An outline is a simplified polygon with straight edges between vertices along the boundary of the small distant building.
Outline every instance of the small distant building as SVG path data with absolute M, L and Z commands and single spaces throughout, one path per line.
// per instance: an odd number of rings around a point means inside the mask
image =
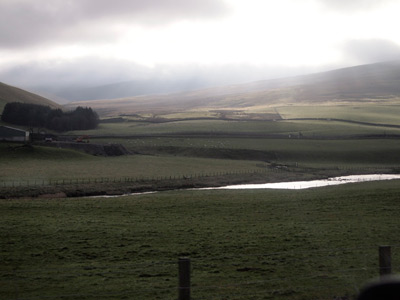
M 0 141 L 24 142 L 28 142 L 30 138 L 30 134 L 29 131 L 26 131 L 21 129 L 5 126 L 0 126 Z

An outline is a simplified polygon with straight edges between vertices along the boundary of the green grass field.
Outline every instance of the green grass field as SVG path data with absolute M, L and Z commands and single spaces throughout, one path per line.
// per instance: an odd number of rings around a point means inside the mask
M 133 151 L 141 149 L 158 151 L 161 153 L 167 149 L 172 148 L 179 155 L 198 156 L 207 151 L 222 152 L 221 156 L 225 153 L 224 149 L 239 150 L 252 150 L 264 152 L 266 158 L 271 162 L 286 164 L 290 164 L 297 163 L 304 166 L 329 167 L 335 166 L 342 167 L 358 167 L 362 166 L 369 167 L 384 165 L 385 166 L 400 166 L 400 160 L 398 154 L 400 150 L 400 141 L 395 139 L 364 139 L 332 140 L 284 139 L 240 138 L 161 138 L 113 139 L 100 139 L 101 142 L 111 141 L 124 144 L 129 149 Z M 249 152 L 249 156 L 243 158 L 251 159 L 252 152 Z
M 0 144 L 0 151 L 2 155 L 0 159 L 0 185 L 2 181 L 53 180 L 84 178 L 119 178 L 124 177 L 147 178 L 219 173 L 242 172 L 253 170 L 262 170 L 271 163 L 280 164 L 297 165 L 302 173 L 313 172 L 300 169 L 304 168 L 339 168 L 343 169 L 362 168 L 398 168 L 400 164 L 400 141 L 391 139 L 385 140 L 335 140 L 271 139 L 234 139 L 230 138 L 212 139 L 189 139 L 152 138 L 143 139 L 113 140 L 122 143 L 130 150 L 135 152 L 140 150 L 149 152 L 153 151 L 154 155 L 135 155 L 112 157 L 98 157 L 70 150 L 44 147 L 39 146 L 10 148 L 10 144 Z M 201 155 L 210 156 L 215 154 L 214 158 L 201 157 Z M 226 159 L 229 154 L 232 158 Z
M 354 103 L 346 105 L 324 105 L 320 106 L 316 105 L 312 106 L 290 106 L 278 107 L 277 110 L 283 119 L 300 118 L 332 118 L 356 121 L 372 123 L 399 124 L 399 120 L 398 116 L 400 112 L 400 106 L 396 104 L 390 105 L 380 105 L 376 103 L 366 104 L 354 104 Z
M 146 123 L 142 122 L 104 123 L 100 124 L 98 128 L 94 130 L 67 132 L 67 134 L 84 135 L 89 135 L 93 136 L 100 135 L 116 136 L 121 135 L 127 136 L 132 135 L 155 134 L 198 133 L 223 133 L 264 134 L 297 135 L 300 131 L 305 137 L 326 136 L 346 136 L 372 134 L 400 134 L 400 128 L 380 127 L 371 126 L 341 122 L 329 121 L 237 121 L 211 120 L 196 120 L 194 121 L 180 121 L 164 123 Z
M 213 173 L 218 172 L 225 173 L 235 171 L 243 171 L 259 169 L 256 162 L 243 160 L 229 160 L 164 156 L 135 155 L 112 157 L 97 157 L 70 150 L 35 146 L 33 148 L 25 147 L 10 150 L 6 144 L 0 144 L 0 150 L 2 154 L 0 158 L 0 182 L 6 180 L 8 181 L 13 180 L 18 181 L 50 179 L 94 178 L 149 177 L 163 177 Z
M 227 183 L 228 178 L 215 178 L 231 173 L 237 173 L 236 178 L 228 177 L 235 182 L 294 180 L 299 180 L 353 173 L 378 172 L 398 172 L 400 164 L 399 152 L 400 142 L 392 136 L 400 133 L 400 129 L 333 121 L 312 120 L 282 121 L 233 121 L 214 119 L 216 120 L 188 120 L 160 123 L 128 121 L 117 123 L 101 123 L 98 129 L 89 131 L 66 133 L 78 135 L 90 134 L 92 143 L 121 143 L 134 154 L 129 156 L 113 157 L 96 157 L 72 151 L 38 146 L 17 148 L 11 151 L 7 144 L 0 144 L 0 169 L 0 187 L 15 187 L 41 183 L 43 187 L 52 180 L 72 183 L 72 180 L 80 179 L 95 180 L 105 178 L 109 180 L 126 178 L 135 179 L 158 179 L 193 178 L 197 175 L 210 175 L 214 179 L 202 180 L 201 185 L 208 184 L 216 185 Z M 382 106 L 373 107 L 364 105 L 358 109 L 365 114 L 370 111 L 370 121 L 385 123 L 385 117 L 392 118 L 397 109 L 391 111 Z M 260 176 L 240 175 L 246 173 L 262 171 L 275 165 L 285 165 L 284 173 Z M 111 190 L 113 194 L 122 188 L 121 192 L 141 189 L 137 185 L 124 188 L 119 185 Z M 348 107 L 338 107 L 334 112 L 341 118 Z M 297 117 L 302 117 L 308 108 L 297 107 Z M 314 117 L 321 117 L 326 108 L 319 107 Z M 35 196 L 46 191 L 36 190 L 25 194 Z M 99 192 L 104 193 L 109 187 L 99 184 Z M 187 185 L 176 181 L 171 188 Z M 72 186 L 65 190 L 66 194 L 73 195 Z M 93 187 L 84 186 L 92 194 L 96 192 Z M 7 191 L 6 196 L 21 194 Z M 270 138 L 277 134 L 282 138 Z M 376 120 L 381 113 L 381 121 Z M 380 135 L 379 139 L 371 138 Z M 186 116 L 180 112 L 181 118 Z M 187 116 L 194 116 L 192 112 Z M 164 181 L 162 188 L 166 188 Z
M 260 190 L 234 191 L 191 191 L 169 192 L 108 199 L 101 198 L 71 199 L 24 199 L 0 200 L 0 258 L 2 262 L 0 269 L 1 282 L 0 294 L 3 299 L 177 299 L 177 259 L 184 256 L 192 258 L 192 299 L 334 299 L 338 297 L 353 297 L 366 282 L 378 276 L 378 244 L 393 245 L 393 270 L 400 272 L 400 252 L 398 230 L 400 224 L 398 198 L 400 191 L 398 181 L 346 185 L 299 191 Z
M 127 121 L 119 123 L 102 123 L 96 130 L 70 132 L 66 135 L 91 135 L 91 143 L 121 143 L 134 154 L 115 157 L 92 156 L 80 152 L 37 145 L 21 147 L 17 144 L 0 143 L 0 299 L 177 299 L 177 259 L 185 255 L 192 259 L 192 299 L 353 299 L 364 283 L 378 275 L 377 258 L 379 244 L 393 245 L 393 264 L 396 272 L 400 272 L 399 213 L 398 197 L 400 190 L 398 181 L 355 184 L 298 191 L 270 190 L 225 191 L 221 190 L 193 190 L 188 188 L 250 182 L 269 182 L 323 178 L 340 175 L 364 173 L 400 173 L 400 128 L 394 128 L 329 120 L 331 118 L 380 124 L 399 125 L 400 106 L 388 102 L 384 105 L 377 100 L 373 104 L 366 98 L 364 102 L 318 106 L 289 104 L 285 106 L 243 107 L 243 114 L 231 108 L 228 113 L 205 107 L 185 113 L 181 109 L 138 116 L 122 116 Z M 94 194 L 114 194 L 150 190 L 171 190 L 157 193 L 113 198 L 70 198 L 64 197 Z M 173 122 L 142 122 L 173 118 L 183 118 Z M 226 116 L 253 120 L 228 121 Z M 318 118 L 327 120 L 285 120 L 297 118 Z M 270 121 L 277 112 L 284 120 Z M 247 101 L 238 96 L 234 99 L 238 105 Z M 213 120 L 186 120 L 212 116 Z M 56 194 L 65 198 L 53 199 Z

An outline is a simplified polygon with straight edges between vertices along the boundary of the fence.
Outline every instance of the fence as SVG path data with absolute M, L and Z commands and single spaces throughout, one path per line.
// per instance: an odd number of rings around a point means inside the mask
M 178 288 L 178 300 L 191 300 L 191 272 L 190 274 L 191 266 L 191 260 L 188 258 L 180 258 L 178 262 L 178 271 L 179 275 Z M 379 262 L 378 271 L 381 278 L 392 274 L 392 267 L 391 246 L 379 246 Z
M 7 294 L 0 290 L 0 295 L 8 299 L 90 299 L 176 299 L 180 300 L 221 299 L 267 299 L 271 298 L 288 299 L 296 298 L 300 293 L 313 298 L 319 298 L 339 300 L 352 299 L 367 282 L 378 274 L 382 277 L 400 270 L 392 265 L 392 249 L 400 246 L 379 246 L 379 256 L 376 247 L 371 248 L 375 253 L 375 262 L 366 266 L 359 266 L 351 268 L 343 265 L 341 269 L 332 270 L 322 276 L 319 267 L 315 266 L 311 269 L 309 274 L 296 274 L 296 269 L 292 270 L 293 275 L 283 278 L 272 273 L 265 277 L 253 278 L 247 275 L 240 280 L 231 279 L 225 280 L 220 278 L 228 274 L 218 273 L 219 279 L 208 272 L 207 276 L 212 278 L 205 281 L 196 277 L 204 277 L 203 271 L 204 265 L 231 264 L 235 258 L 220 257 L 191 259 L 186 257 L 179 258 L 178 263 L 174 261 L 155 262 L 139 264 L 132 264 L 128 263 L 120 266 L 94 265 L 86 265 L 77 270 L 74 266 L 60 270 L 56 268 L 50 269 L 0 272 L 0 277 L 3 283 L 3 288 L 7 286 L 9 290 Z M 322 254 L 331 255 L 331 253 L 361 251 L 367 248 L 347 249 L 321 249 L 307 252 L 308 255 Z M 282 260 L 286 256 L 294 254 L 305 254 L 305 251 L 260 254 L 259 264 L 263 265 L 263 259 L 274 257 Z M 72 282 L 74 286 L 63 286 L 57 295 L 45 293 L 55 284 L 57 277 L 61 277 L 60 281 Z M 233 263 L 239 273 L 253 271 L 243 266 L 250 255 L 243 254 L 240 258 L 241 264 Z M 85 285 L 91 285 L 96 291 L 80 288 Z M 35 292 L 26 293 L 23 286 L 27 286 Z M 115 289 L 106 289 L 109 282 L 115 285 Z M 87 280 L 95 276 L 94 281 Z M 131 284 L 131 289 L 126 287 Z M 350 286 L 350 292 L 346 286 Z
M 46 178 L 28 179 L 4 180 L 0 180 L 0 187 L 22 187 L 49 186 L 72 185 L 107 183 L 137 183 L 163 181 L 196 179 L 209 177 L 242 176 L 254 174 L 280 173 L 289 171 L 289 168 L 302 168 L 295 164 L 293 165 L 274 165 L 266 167 L 260 167 L 256 169 L 213 172 L 203 172 L 191 174 L 179 174 L 159 176 L 134 176 L 112 177 L 101 177 L 79 178 L 70 178 L 50 179 Z M 348 171 L 359 172 L 364 173 L 370 171 L 376 171 L 380 168 L 370 167 L 349 167 L 339 166 L 325 169 L 325 170 Z M 382 171 L 388 170 L 385 167 Z
M 264 169 L 242 170 L 223 172 L 218 172 L 186 174 L 179 174 L 164 176 L 140 176 L 108 177 L 79 178 L 57 179 L 38 179 L 16 180 L 8 180 L 0 181 L 0 187 L 11 187 L 48 186 L 71 185 L 106 183 L 136 183 L 162 181 L 181 180 L 196 179 L 210 177 L 235 176 L 240 175 L 262 174 L 269 172 L 282 172 L 282 170 L 278 168 L 271 169 L 263 168 Z

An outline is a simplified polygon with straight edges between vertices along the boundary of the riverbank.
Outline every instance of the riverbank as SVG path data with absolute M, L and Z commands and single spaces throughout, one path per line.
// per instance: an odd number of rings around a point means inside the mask
M 224 186 L 215 188 L 204 188 L 207 189 L 219 189 L 232 190 L 255 189 L 284 189 L 293 190 L 314 188 L 346 184 L 363 182 L 378 181 L 393 180 L 400 179 L 400 174 L 368 174 L 366 175 L 354 175 L 335 177 L 326 179 L 305 181 L 280 182 L 276 183 L 250 184 L 245 184 Z
M 316 170 L 293 168 L 284 170 L 280 169 L 259 172 L 209 176 L 180 178 L 176 179 L 128 179 L 117 181 L 97 181 L 85 182 L 73 181 L 59 182 L 53 185 L 49 185 L 0 187 L 0 198 L 4 199 L 13 198 L 65 198 L 93 196 L 107 196 L 171 190 L 210 188 L 223 188 L 227 186 L 250 185 L 257 185 L 287 182 L 306 182 L 318 180 L 328 180 L 328 178 L 353 175 L 380 174 L 397 174 L 396 170 L 386 169 L 368 169 L 355 171 L 353 170 Z

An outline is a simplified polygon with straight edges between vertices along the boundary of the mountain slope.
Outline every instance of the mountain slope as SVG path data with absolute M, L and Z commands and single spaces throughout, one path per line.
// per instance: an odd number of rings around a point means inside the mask
M 195 89 L 203 88 L 207 86 L 207 83 L 200 80 L 196 80 L 195 78 L 189 78 L 185 80 L 164 80 L 158 79 L 129 81 L 116 83 L 94 87 L 78 89 L 71 89 L 62 92 L 63 97 L 71 101 L 91 100 L 102 99 L 113 99 L 136 96 L 142 95 L 157 94 L 176 93 L 184 91 L 189 91 Z
M 53 108 L 61 108 L 60 105 L 46 98 L 40 96 L 18 88 L 13 86 L 8 85 L 0 82 L 0 112 L 2 112 L 4 107 L 6 103 L 13 102 L 19 102 L 36 104 L 41 105 L 49 106 Z
M 379 101 L 400 99 L 400 61 L 389 62 L 358 66 L 302 76 L 219 87 L 166 95 L 151 95 L 109 100 L 93 100 L 89 102 L 82 101 L 69 104 L 68 107 L 89 105 L 102 115 L 112 115 L 136 113 L 161 113 L 192 110 L 219 109 L 259 109 L 263 107 L 293 104 L 325 104 L 331 102 L 339 103 Z

